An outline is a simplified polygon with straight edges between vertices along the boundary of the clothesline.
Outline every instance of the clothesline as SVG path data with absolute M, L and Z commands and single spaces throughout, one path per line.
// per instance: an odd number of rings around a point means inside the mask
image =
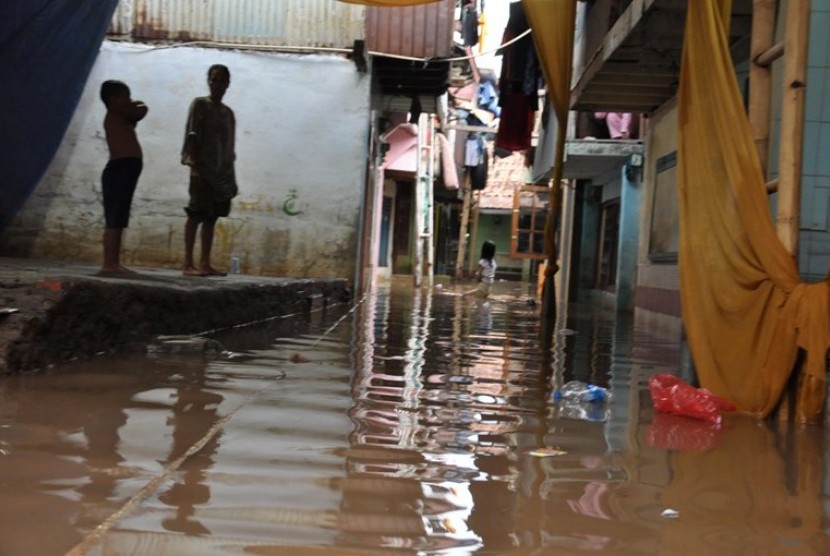
M 199 46 L 229 48 L 241 50 L 256 50 L 261 51 L 325 53 L 353 54 L 354 48 L 312 47 L 265 45 L 256 45 L 240 43 L 232 43 L 217 41 L 199 40 L 163 45 L 157 45 L 136 53 L 144 53 L 168 49 L 191 46 Z M 521 34 L 491 50 L 481 53 L 455 57 L 442 57 L 432 58 L 416 57 L 386 53 L 375 51 L 369 51 L 369 55 L 423 63 L 426 65 L 430 63 L 463 61 L 489 55 L 510 46 L 531 33 L 531 29 L 528 29 Z

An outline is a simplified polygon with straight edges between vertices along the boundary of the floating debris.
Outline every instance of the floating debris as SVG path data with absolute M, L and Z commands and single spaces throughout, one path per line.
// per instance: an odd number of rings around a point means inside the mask
M 541 458 L 544 457 L 552 457 L 561 456 L 567 454 L 567 452 L 562 450 L 550 448 L 538 448 L 527 452 L 528 455 Z
M 374 355 L 375 359 L 382 361 L 407 361 L 409 357 L 402 355 L 384 356 L 378 355 Z
M 226 351 L 225 347 L 219 342 L 213 339 L 194 336 L 165 335 L 156 337 L 156 342 L 148 345 L 147 349 L 148 353 L 196 353 L 215 354 L 222 353 Z
M 555 390 L 553 394 L 554 401 L 569 400 L 575 400 L 581 402 L 600 402 L 611 401 L 613 397 L 612 393 L 605 388 L 579 381 L 575 380 L 568 382 L 559 389 Z
M 670 508 L 666 508 L 661 514 L 662 517 L 669 519 L 674 519 L 679 517 L 679 512 L 676 510 Z

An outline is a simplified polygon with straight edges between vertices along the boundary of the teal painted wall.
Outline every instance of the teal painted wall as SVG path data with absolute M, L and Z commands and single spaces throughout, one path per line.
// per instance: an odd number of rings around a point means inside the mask
M 629 166 L 627 162 L 620 171 L 621 194 L 617 265 L 616 294 L 616 308 L 620 311 L 632 311 L 634 307 L 634 294 L 636 288 L 639 235 L 640 210 L 642 202 L 642 188 L 640 182 L 640 169 L 633 168 L 628 171 Z
M 810 45 L 808 61 L 805 118 L 801 219 L 802 225 L 799 266 L 804 279 L 819 280 L 824 278 L 830 266 L 830 223 L 827 218 L 830 205 L 830 0 L 813 0 L 810 31 Z
M 521 272 L 523 264 L 521 259 L 510 258 L 510 250 L 511 214 L 480 214 L 478 227 L 477 244 L 471 247 L 470 255 L 477 261 L 480 255 L 482 243 L 489 239 L 496 244 L 498 270 L 512 270 L 516 272 Z

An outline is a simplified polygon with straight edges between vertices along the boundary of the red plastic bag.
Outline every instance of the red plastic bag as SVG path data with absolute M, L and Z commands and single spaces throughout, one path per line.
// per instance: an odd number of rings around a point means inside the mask
M 732 411 L 736 408 L 732 403 L 718 396 L 704 388 L 695 388 L 674 375 L 662 373 L 654 375 L 649 379 L 649 388 L 656 411 L 683 416 L 718 424 L 722 423 L 722 411 Z

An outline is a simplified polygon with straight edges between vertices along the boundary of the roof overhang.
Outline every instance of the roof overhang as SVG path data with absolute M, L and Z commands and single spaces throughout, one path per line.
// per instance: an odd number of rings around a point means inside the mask
M 372 60 L 372 68 L 377 80 L 378 89 L 381 94 L 391 97 L 415 97 L 420 96 L 437 97 L 443 94 L 449 86 L 450 74 L 450 63 L 446 61 L 421 61 L 403 60 L 375 55 Z
M 598 48 L 592 53 L 588 53 L 588 60 L 571 91 L 571 109 L 583 111 L 608 111 L 650 113 L 677 94 L 686 13 L 689 0 L 632 0 L 613 25 Z M 750 34 L 752 0 L 734 0 L 729 42 L 733 46 Z
M 621 167 L 631 155 L 637 154 L 642 155 L 644 150 L 642 142 L 637 141 L 576 139 L 566 141 L 563 171 L 563 177 L 567 179 L 588 180 L 595 179 Z

